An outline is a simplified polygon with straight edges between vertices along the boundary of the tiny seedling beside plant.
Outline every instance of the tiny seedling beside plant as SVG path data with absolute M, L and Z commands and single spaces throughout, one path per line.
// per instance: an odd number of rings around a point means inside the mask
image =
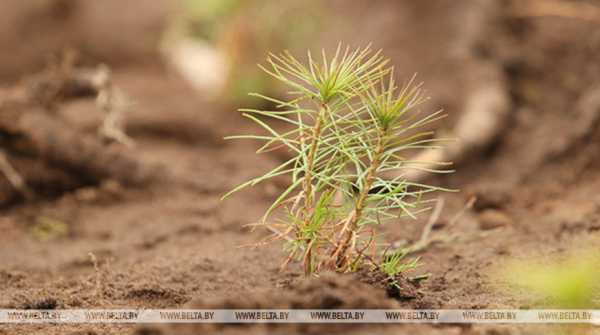
M 292 157 L 264 175 L 243 183 L 224 196 L 276 177 L 288 176 L 290 185 L 278 196 L 257 225 L 265 225 L 273 234 L 268 240 L 285 239 L 285 250 L 289 253 L 282 266 L 294 260 L 301 262 L 307 275 L 324 270 L 343 272 L 355 271 L 366 265 L 371 265 L 392 277 L 404 270 L 414 268 L 417 264 L 416 259 L 403 264 L 404 253 L 400 252 L 390 257 L 381 254 L 380 225 L 387 222 L 402 224 L 402 217 L 415 218 L 418 213 L 428 209 L 428 194 L 442 188 L 412 182 L 403 178 L 402 173 L 396 173 L 393 179 L 383 178 L 391 171 L 407 171 L 412 162 L 404 156 L 409 150 L 433 148 L 436 144 L 430 131 L 421 131 L 422 127 L 443 117 L 439 111 L 419 118 L 417 107 L 425 101 L 420 85 L 414 85 L 412 79 L 402 86 L 396 83 L 393 70 L 379 52 L 374 52 L 369 48 L 352 50 L 338 46 L 334 56 L 328 57 L 324 51 L 317 61 L 309 51 L 305 65 L 288 52 L 278 55 L 271 54 L 264 71 L 291 89 L 289 99 L 283 100 L 258 94 L 251 95 L 265 100 L 275 106 L 274 110 L 242 109 L 243 115 L 264 128 L 265 134 L 232 136 L 228 139 L 251 139 L 265 142 L 256 153 L 285 149 L 291 153 Z M 287 123 L 285 130 L 276 130 L 273 125 Z M 431 170 L 431 172 L 450 172 L 446 170 Z
M 386 275 L 391 287 L 401 290 L 400 284 L 397 280 L 397 276 L 401 273 L 410 270 L 414 269 L 418 266 L 419 258 L 415 258 L 408 262 L 403 262 L 404 258 L 408 255 L 408 250 L 404 249 L 405 250 L 400 250 L 387 257 L 384 256 L 378 268 Z

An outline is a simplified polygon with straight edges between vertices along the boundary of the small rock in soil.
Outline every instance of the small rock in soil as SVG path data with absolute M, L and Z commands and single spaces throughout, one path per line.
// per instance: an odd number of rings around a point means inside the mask
M 497 210 L 490 209 L 482 212 L 479 216 L 479 225 L 480 229 L 485 230 L 489 230 L 498 228 L 512 225 L 513 221 L 509 216 L 502 212 Z
M 504 208 L 508 204 L 510 200 L 510 196 L 508 192 L 504 189 L 500 187 L 496 186 L 481 186 L 468 192 L 471 196 L 475 196 L 476 200 L 474 204 L 474 209 L 479 212 L 489 209 L 497 209 Z

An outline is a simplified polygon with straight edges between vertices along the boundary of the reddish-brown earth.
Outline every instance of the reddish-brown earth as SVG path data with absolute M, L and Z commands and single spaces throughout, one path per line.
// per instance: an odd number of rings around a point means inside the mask
M 536 302 L 529 292 L 513 292 L 497 273 L 504 262 L 519 258 L 562 256 L 579 247 L 597 247 L 600 242 L 600 109 L 600 26 L 598 22 L 561 18 L 516 18 L 501 12 L 480 51 L 506 74 L 513 104 L 509 126 L 491 148 L 458 165 L 455 175 L 435 178 L 430 182 L 462 190 L 455 194 L 444 194 L 445 202 L 436 234 L 457 234 L 455 241 L 431 245 L 421 253 L 423 265 L 416 273 L 432 273 L 421 285 L 417 299 L 399 301 L 387 297 L 382 289 L 362 283 L 352 275 L 331 275 L 305 280 L 296 264 L 280 274 L 279 267 L 284 255 L 277 243 L 256 249 L 242 246 L 258 241 L 265 232 L 251 232 L 243 226 L 258 219 L 283 184 L 271 181 L 221 202 L 220 196 L 235 185 L 276 165 L 280 157 L 254 154 L 255 143 L 222 141 L 223 136 L 257 129 L 242 119 L 227 102 L 207 102 L 181 79 L 154 62 L 131 63 L 132 50 L 114 70 L 115 83 L 136 101 L 127 133 L 138 143 L 131 151 L 146 163 L 160 165 L 174 177 L 171 183 L 130 188 L 108 181 L 30 203 L 24 202 L 2 210 L 0 218 L 0 308 L 234 307 L 241 308 L 331 308 L 527 308 Z M 369 9 L 374 23 L 359 41 L 370 39 L 389 49 L 395 63 L 423 73 L 426 80 L 431 78 L 432 105 L 446 107 L 452 121 L 461 110 L 462 89 L 487 83 L 473 82 L 460 71 L 471 65 L 454 63 L 443 47 L 449 32 L 439 32 L 444 27 L 457 27 L 461 20 L 447 20 L 444 13 L 461 10 L 450 1 L 435 1 L 424 7 L 386 2 Z M 430 326 L 422 325 L 343 327 L 326 327 L 321 325 L 200 327 L 196 326 L 66 325 L 0 325 L 0 334 L 171 334 L 300 332 L 486 334 L 535 333 L 548 330 L 532 326 Z M 414 23 L 389 19 L 391 8 L 400 11 L 424 13 L 418 23 L 429 28 L 414 34 L 400 31 L 379 43 L 375 32 Z M 399 222 L 386 227 L 387 239 L 416 241 L 428 217 L 424 215 L 417 220 Z M 58 109 L 77 127 L 86 128 L 95 105 L 89 100 L 65 103 Z M 41 234 L 35 229 L 45 217 L 66 227 L 65 231 Z M 473 210 L 468 210 L 451 228 L 446 225 L 474 194 L 478 199 Z M 35 73 L 38 66 L 27 63 L 20 75 Z M 347 12 L 350 18 L 361 15 L 359 4 Z M 105 49 L 91 54 L 110 61 Z M 439 30 L 426 23 L 441 21 Z M 7 72 L 12 67 L 0 64 Z

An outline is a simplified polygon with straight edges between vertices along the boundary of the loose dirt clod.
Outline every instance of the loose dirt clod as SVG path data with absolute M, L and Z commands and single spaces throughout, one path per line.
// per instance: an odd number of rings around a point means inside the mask
M 360 281 L 374 286 L 383 290 L 386 292 L 388 297 L 403 300 L 409 300 L 418 298 L 422 296 L 418 291 L 418 285 L 407 279 L 403 273 L 399 273 L 393 278 L 392 278 L 378 270 L 365 270 L 367 269 L 359 271 L 357 275 Z
M 3 170 L 12 187 L 2 186 L 1 205 L 7 205 L 22 196 L 31 199 L 36 194 L 43 194 L 47 184 L 51 184 L 55 193 L 60 183 L 64 191 L 84 185 L 93 185 L 110 178 L 124 185 L 145 185 L 160 179 L 161 171 L 159 167 L 145 164 L 126 148 L 104 143 L 102 139 L 73 127 L 55 111 L 63 101 L 98 96 L 109 121 L 101 126 L 101 132 L 118 138 L 120 142 L 131 143 L 116 127 L 120 125 L 121 108 L 111 101 L 116 89 L 109 84 L 108 71 L 104 66 L 96 70 L 70 68 L 59 71 L 52 71 L 34 77 L 27 88 L 18 86 L 0 93 L 0 142 L 4 150 Z M 30 169 L 32 160 L 37 162 L 37 169 Z M 57 175 L 56 171 L 63 171 L 63 175 Z M 8 181 L 2 179 L 0 186 Z
M 384 291 L 359 281 L 355 275 L 342 275 L 331 273 L 323 273 L 317 278 L 310 278 L 302 280 L 284 289 L 269 292 L 255 293 L 228 298 L 199 298 L 186 304 L 184 308 L 193 309 L 209 309 L 213 308 L 224 309 L 375 309 L 398 308 L 398 304 L 395 300 L 387 298 Z M 215 324 L 176 324 L 154 327 L 142 326 L 136 331 L 136 335 L 149 334 L 171 335 L 182 334 L 193 334 L 235 331 L 241 328 L 250 331 L 258 331 L 265 328 L 282 332 L 302 333 L 341 332 L 348 330 L 344 327 L 332 327 L 315 324 L 282 324 L 265 326 L 258 324 L 221 325 Z

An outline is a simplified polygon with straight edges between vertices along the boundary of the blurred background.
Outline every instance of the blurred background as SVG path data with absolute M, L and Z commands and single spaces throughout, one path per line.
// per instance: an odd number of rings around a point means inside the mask
M 84 285 L 91 268 L 86 252 L 117 258 L 110 265 L 129 281 L 170 293 L 151 297 L 120 285 L 112 296 L 120 305 L 177 305 L 206 290 L 216 297 L 251 290 L 250 283 L 268 289 L 281 278 L 275 269 L 260 271 L 281 257 L 277 247 L 266 256 L 250 258 L 223 246 L 247 243 L 248 234 L 239 227 L 257 218 L 286 180 L 270 182 L 223 204 L 217 200 L 224 191 L 282 161 L 281 153 L 255 156 L 256 144 L 223 142 L 223 136 L 258 131 L 235 111 L 241 107 L 254 107 L 261 102 L 246 96 L 249 91 L 284 97 L 285 92 L 256 67 L 271 52 L 289 50 L 300 57 L 308 50 L 335 49 L 339 42 L 356 47 L 370 45 L 390 58 L 401 83 L 416 74 L 431 99 L 423 108 L 426 113 L 443 109 L 449 117 L 436 124 L 439 136 L 457 138 L 444 149 L 413 153 L 424 162 L 453 161 L 457 172 L 447 176 L 410 175 L 415 179 L 462 190 L 447 197 L 437 229 L 460 237 L 460 242 L 435 246 L 423 256 L 427 269 L 441 277 L 424 286 L 433 307 L 476 307 L 518 305 L 517 298 L 498 297 L 487 285 L 494 277 L 485 271 L 508 258 L 559 257 L 576 245 L 598 250 L 600 226 L 600 20 L 600 3 L 596 0 L 301 0 L 133 0 L 123 1 L 31 0 L 0 2 L 0 170 L 1 241 L 0 264 L 35 277 L 54 271 L 45 282 L 57 281 L 63 271 L 84 277 L 73 285 Z M 418 223 L 389 229 L 390 240 L 417 240 L 423 218 Z M 164 283 L 159 277 L 193 273 L 201 284 Z M 17 283 L 5 285 L 7 305 L 22 303 Z M 478 199 L 447 232 L 443 228 L 474 197 Z M 32 297 L 47 297 L 42 284 L 31 279 Z M 207 253 L 208 264 L 185 263 L 197 252 Z M 156 258 L 158 254 L 178 255 L 182 260 L 174 265 Z M 70 306 L 71 298 L 51 290 L 59 306 Z M 226 284 L 230 275 L 265 281 Z M 146 265 L 134 271 L 129 267 L 140 260 Z M 103 274 L 110 280 L 119 275 L 109 271 Z M 45 255 L 44 261 L 30 255 Z
M 35 0 L 24 2 L 7 2 L 1 5 L 4 18 L 1 24 L 0 44 L 5 51 L 0 56 L 0 81 L 9 83 L 42 69 L 68 51 L 76 51 L 78 62 L 89 64 L 106 63 L 113 69 L 152 68 L 185 79 L 199 95 L 232 109 L 255 102 L 247 98 L 247 92 L 283 93 L 256 65 L 263 62 L 268 53 L 288 50 L 303 56 L 307 50 L 333 49 L 340 42 L 353 46 L 373 45 L 374 50 L 382 48 L 396 68 L 398 77 L 405 80 L 416 74 L 432 99 L 426 110 L 444 109 L 449 117 L 442 127 L 463 140 L 462 144 L 452 146 L 443 153 L 430 153 L 424 159 L 462 161 L 474 152 L 479 154 L 492 147 L 518 115 L 532 115 L 538 125 L 550 122 L 555 126 L 534 127 L 537 135 L 524 140 L 536 148 L 518 159 L 516 170 L 532 170 L 543 158 L 545 148 L 564 145 L 562 138 L 547 144 L 544 135 L 552 134 L 561 122 L 568 122 L 577 99 L 595 84 L 598 66 L 594 58 L 599 43 L 597 29 L 599 10 L 595 1 L 559 0 L 529 0 L 525 1 L 493 0 L 456 1 L 434 0 L 419 3 L 407 1 L 286 1 L 195 0 L 138 2 L 107 1 L 90 3 L 70 0 Z M 525 144 L 517 140 L 525 129 L 519 129 L 506 144 L 510 151 Z M 509 181 L 517 182 L 518 173 Z M 545 141 L 534 145 L 536 138 Z M 522 112 L 531 109 L 538 113 Z

